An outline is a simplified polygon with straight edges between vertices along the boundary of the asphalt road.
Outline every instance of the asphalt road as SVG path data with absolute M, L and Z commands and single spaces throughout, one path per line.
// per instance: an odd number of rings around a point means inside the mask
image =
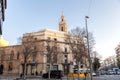
M 93 80 L 120 80 L 120 75 L 101 75 L 99 76 L 93 77 Z M 89 78 L 85 79 L 88 80 L 92 80 Z M 73 80 L 73 79 L 72 77 L 71 79 L 68 79 L 69 80 Z M 84 79 L 80 79 L 81 80 L 86 80 Z M 64 80 L 68 80 L 66 79 L 62 79 Z M 79 80 L 78 79 L 74 79 L 75 80 Z
M 120 75 L 102 75 L 98 77 L 94 77 L 93 80 L 120 80 Z

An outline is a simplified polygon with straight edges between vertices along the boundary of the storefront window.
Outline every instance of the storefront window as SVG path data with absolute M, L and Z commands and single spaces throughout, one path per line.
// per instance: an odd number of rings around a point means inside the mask
M 58 70 L 58 65 L 53 65 L 53 70 Z

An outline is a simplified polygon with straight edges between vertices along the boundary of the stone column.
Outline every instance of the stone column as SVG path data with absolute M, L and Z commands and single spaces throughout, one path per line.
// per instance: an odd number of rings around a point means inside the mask
M 71 63 L 69 66 L 69 72 L 72 73 L 73 73 L 73 65 Z

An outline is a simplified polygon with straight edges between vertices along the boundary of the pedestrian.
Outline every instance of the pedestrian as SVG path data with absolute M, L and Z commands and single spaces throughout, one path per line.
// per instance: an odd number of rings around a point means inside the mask
M 24 77 L 23 76 L 23 73 L 20 73 L 20 78 Z
M 42 71 L 40 71 L 40 76 L 42 76 Z
M 36 70 L 36 75 L 37 77 L 38 73 Z

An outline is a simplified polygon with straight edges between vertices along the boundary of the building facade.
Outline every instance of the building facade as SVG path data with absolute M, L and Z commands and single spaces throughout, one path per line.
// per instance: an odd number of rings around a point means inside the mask
M 67 24 L 64 16 L 63 13 L 60 19 L 59 26 L 59 31 L 47 29 L 39 30 L 41 31 L 28 33 L 23 34 L 22 41 L 21 39 L 22 43 L 19 45 L 10 46 L 2 47 L 0 49 L 0 63 L 2 66 L 0 70 L 1 73 L 4 74 L 19 74 L 24 72 L 25 70 L 27 74 L 27 75 L 31 75 L 35 73 L 37 71 L 38 73 L 42 72 L 43 73 L 47 72 L 50 69 L 59 70 L 63 70 L 65 74 L 69 73 L 73 73 L 74 60 L 73 57 L 72 51 L 71 51 L 68 43 L 66 39 L 67 39 L 68 35 L 67 28 Z M 84 65 L 86 61 L 82 61 L 82 62 Z M 26 65 L 26 69 L 25 67 L 24 65 Z M 83 57 L 82 57 L 82 58 L 86 59 Z
M 120 42 L 115 49 L 116 55 L 117 65 L 120 69 Z
M 52 65 L 51 69 L 56 69 L 63 70 L 66 72 L 64 73 L 71 72 L 72 72 L 72 66 L 71 64 L 73 60 L 71 52 L 70 52 L 68 44 L 65 41 L 67 33 L 67 26 L 65 18 L 63 14 L 62 15 L 59 24 L 59 31 L 52 30 L 48 29 L 46 29 L 36 32 L 29 33 L 23 34 L 22 41 L 21 45 L 8 46 L 2 47 L 0 49 L 0 64 L 2 65 L 1 72 L 4 74 L 19 74 L 23 72 L 24 66 L 24 60 L 23 56 L 25 55 L 23 50 L 24 44 L 26 44 L 31 43 L 31 45 L 36 47 L 37 51 L 33 53 L 36 53 L 35 57 L 31 56 L 26 62 L 27 62 L 27 67 L 26 71 L 28 75 L 34 74 L 34 73 L 36 70 L 39 74 L 42 70 L 43 73 L 48 71 L 50 64 L 49 65 L 49 60 L 51 60 L 53 67 Z M 49 44 L 50 52 L 52 51 L 52 55 L 50 55 L 55 57 L 52 59 L 54 60 L 48 59 L 48 53 L 47 48 Z M 56 44 L 56 48 L 54 48 L 55 46 Z M 33 41 L 34 45 L 32 44 Z M 55 54 L 57 56 L 54 56 Z
M 114 55 L 112 56 L 110 56 L 101 62 L 101 68 L 99 69 L 107 70 L 105 71 L 112 70 L 114 68 L 118 67 L 117 66 L 116 56 Z

